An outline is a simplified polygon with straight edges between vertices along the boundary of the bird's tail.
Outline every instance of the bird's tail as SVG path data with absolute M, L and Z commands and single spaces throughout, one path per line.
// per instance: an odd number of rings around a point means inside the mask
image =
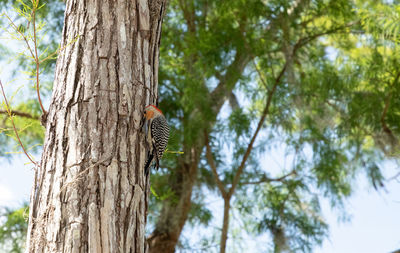
M 146 163 L 145 164 L 145 169 L 144 167 L 145 175 L 147 176 L 149 175 L 150 167 L 154 156 L 153 153 L 149 152 L 148 154 L 148 158 Z

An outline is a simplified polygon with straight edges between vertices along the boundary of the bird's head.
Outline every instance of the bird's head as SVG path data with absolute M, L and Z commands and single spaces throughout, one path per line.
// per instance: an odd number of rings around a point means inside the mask
M 153 118 L 154 118 L 159 115 L 163 115 L 161 110 L 156 107 L 157 106 L 152 105 L 148 105 L 145 109 L 145 112 L 144 113 L 147 120 L 149 120 Z

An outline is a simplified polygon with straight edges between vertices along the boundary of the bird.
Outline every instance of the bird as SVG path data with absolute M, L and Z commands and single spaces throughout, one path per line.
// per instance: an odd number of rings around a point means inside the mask
M 159 167 L 159 161 L 162 157 L 167 145 L 169 137 L 169 126 L 166 119 L 161 110 L 154 105 L 149 105 L 145 107 L 144 118 L 144 125 L 143 125 L 146 136 L 146 140 L 149 145 L 150 143 L 150 148 L 148 152 L 148 157 L 144 169 L 147 176 L 150 170 L 151 163 L 155 160 L 155 167 L 158 171 Z

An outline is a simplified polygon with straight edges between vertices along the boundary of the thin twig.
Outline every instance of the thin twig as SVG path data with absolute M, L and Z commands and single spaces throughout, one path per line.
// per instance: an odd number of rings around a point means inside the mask
M 34 45 L 35 54 L 36 72 L 36 90 L 39 103 L 40 106 L 43 113 L 44 114 L 46 115 L 47 113 L 43 106 L 40 94 L 39 87 L 40 89 L 39 80 L 39 67 L 40 63 L 37 50 L 37 45 L 36 26 L 35 20 L 36 14 L 36 9 L 38 5 L 38 0 L 34 0 L 33 2 L 32 0 L 33 5 L 32 14 L 32 21 L 33 29 L 34 41 L 33 39 Z
M 41 60 L 40 59 L 39 64 L 41 64 L 46 61 L 50 59 L 61 52 L 67 47 L 73 43 L 77 41 L 76 40 L 80 37 L 80 35 L 76 35 L 76 37 L 74 38 L 68 43 L 62 47 L 60 47 L 55 51 L 47 56 Z M 148 88 L 147 86 L 146 88 Z
M 14 29 L 17 33 L 19 33 L 25 42 L 30 53 L 33 59 L 35 58 L 35 57 L 30 45 L 29 44 L 28 38 L 22 33 L 11 19 L 8 15 L 5 15 L 8 20 L 9 20 L 10 24 Z
M 22 143 L 15 125 L 13 118 L 12 112 L 10 107 L 6 96 L 4 90 L 2 83 L 0 79 L 0 85 L 3 97 L 5 102 L 6 108 L 7 111 L 13 127 L 15 133 L 18 141 L 25 154 L 32 163 L 36 166 L 37 166 L 37 163 L 31 157 L 27 152 L 23 144 Z
M 47 114 L 46 110 L 45 110 L 43 105 L 42 102 L 39 89 L 40 85 L 39 80 L 39 71 L 40 63 L 37 50 L 37 38 L 36 29 L 35 16 L 36 10 L 38 3 L 39 2 L 35 0 L 31 3 L 33 3 L 32 14 L 31 13 L 32 19 L 33 30 L 34 40 L 33 38 L 34 46 L 34 53 L 33 51 L 30 44 L 28 39 L 22 31 L 20 31 L 16 25 L 11 19 L 8 15 L 5 15 L 13 29 L 19 34 L 25 42 L 30 53 L 32 58 L 34 59 L 36 66 L 36 91 L 38 99 L 39 104 L 43 113 L 43 114 Z
M 386 180 L 388 181 L 397 180 L 400 176 L 400 172 L 397 173 L 393 176 Z

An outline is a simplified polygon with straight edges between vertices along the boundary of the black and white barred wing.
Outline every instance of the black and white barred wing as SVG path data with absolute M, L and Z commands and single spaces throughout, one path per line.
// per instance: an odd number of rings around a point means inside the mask
M 158 159 L 162 159 L 161 158 L 166 148 L 168 142 L 169 136 L 169 127 L 165 117 L 157 117 L 153 119 L 151 127 L 153 142 L 156 149 Z

